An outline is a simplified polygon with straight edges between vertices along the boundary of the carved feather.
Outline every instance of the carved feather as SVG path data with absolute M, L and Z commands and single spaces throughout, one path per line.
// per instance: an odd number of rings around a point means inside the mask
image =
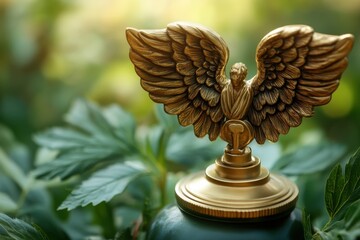
M 272 141 L 278 141 L 278 134 L 286 134 L 290 127 L 295 127 L 301 124 L 302 117 L 308 117 L 312 116 L 314 107 L 325 104 L 331 99 L 331 94 L 335 91 L 338 86 L 340 77 L 347 65 L 347 56 L 353 45 L 353 36 L 349 34 L 338 36 L 332 36 L 314 32 L 309 26 L 299 25 L 281 27 L 271 32 L 262 39 L 258 46 L 256 56 L 258 71 L 251 83 L 255 93 L 253 102 L 248 112 L 247 118 L 251 122 L 255 129 L 255 138 L 258 143 L 264 143 L 265 139 Z M 277 89 L 278 95 L 274 94 L 274 89 Z M 274 106 L 275 111 L 268 106 Z
M 287 134 L 290 128 L 301 124 L 302 118 L 312 116 L 315 107 L 328 103 L 332 94 L 338 86 L 340 77 L 347 66 L 347 56 L 353 45 L 353 36 L 349 34 L 334 36 L 314 32 L 311 27 L 303 25 L 292 25 L 276 29 L 268 34 L 260 41 L 256 52 L 257 74 L 240 89 L 225 77 L 224 73 L 229 53 L 226 43 L 218 34 L 202 26 L 183 23 L 173 23 L 168 25 L 166 29 L 156 30 L 138 30 L 131 28 L 126 30 L 127 39 L 130 45 L 130 58 L 135 66 L 135 70 L 141 79 L 141 85 L 149 94 L 153 101 L 164 104 L 164 108 L 167 113 L 178 115 L 179 123 L 184 126 L 193 124 L 196 137 L 202 137 L 208 134 L 211 140 L 216 139 L 225 120 L 233 119 L 248 120 L 254 128 L 255 138 L 258 143 L 263 143 L 267 139 L 271 141 L 277 141 L 280 134 Z
M 196 136 L 203 137 L 208 133 L 210 140 L 214 140 L 218 137 L 220 130 L 225 118 L 220 105 L 220 99 L 221 91 L 226 82 L 226 77 L 224 72 L 226 64 L 228 60 L 228 49 L 226 44 L 218 34 L 204 27 L 200 26 L 183 23 L 173 23 L 168 25 L 166 29 L 156 30 L 140 30 L 129 28 L 126 31 L 127 40 L 130 46 L 130 58 L 135 66 L 135 70 L 141 79 L 141 85 L 155 102 L 164 104 L 164 108 L 167 113 L 178 115 L 179 123 L 184 126 L 193 124 Z

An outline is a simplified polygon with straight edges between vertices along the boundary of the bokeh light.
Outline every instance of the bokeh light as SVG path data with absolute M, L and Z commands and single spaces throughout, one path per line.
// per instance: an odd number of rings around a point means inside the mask
M 147 95 L 140 87 L 139 80 L 128 57 L 129 46 L 126 41 L 124 32 L 127 26 L 145 29 L 164 28 L 169 23 L 175 21 L 185 21 L 198 23 L 217 31 L 228 44 L 230 51 L 229 65 L 240 61 L 245 63 L 249 70 L 248 79 L 256 73 L 255 50 L 258 43 L 265 34 L 277 27 L 289 24 L 307 24 L 313 26 L 316 31 L 332 34 L 352 33 L 358 39 L 360 28 L 360 2 L 355 0 L 347 0 L 340 2 L 331 0 L 313 1 L 291 1 L 279 0 L 275 1 L 247 0 L 242 1 L 232 0 L 225 1 L 207 0 L 202 1 L 180 0 L 169 1 L 165 0 L 152 1 L 144 0 L 108 0 L 104 1 L 90 0 L 8 0 L 0 2 L 0 30 L 1 34 L 0 47 L 0 122 L 12 128 L 20 139 L 31 143 L 31 135 L 35 132 L 60 122 L 62 114 L 69 108 L 71 102 L 78 98 L 85 97 L 104 105 L 116 102 L 134 114 L 140 123 L 153 118 L 152 104 Z M 359 95 L 355 93 L 360 86 L 359 77 L 360 48 L 357 40 L 349 59 L 349 67 L 345 72 L 339 88 L 334 94 L 331 103 L 322 109 L 320 118 L 300 127 L 305 131 L 319 129 L 327 134 L 328 128 L 340 128 L 339 118 L 357 126 L 360 119 Z M 360 130 L 359 126 L 350 133 L 351 138 L 336 139 L 352 146 L 359 142 Z M 280 138 L 283 143 L 294 140 L 290 131 L 290 136 Z

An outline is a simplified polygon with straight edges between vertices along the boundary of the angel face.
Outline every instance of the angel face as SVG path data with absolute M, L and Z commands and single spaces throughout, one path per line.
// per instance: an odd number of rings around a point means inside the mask
M 231 67 L 230 74 L 231 81 L 233 85 L 236 88 L 243 85 L 246 82 L 244 81 L 247 75 L 247 69 L 244 63 L 236 63 Z

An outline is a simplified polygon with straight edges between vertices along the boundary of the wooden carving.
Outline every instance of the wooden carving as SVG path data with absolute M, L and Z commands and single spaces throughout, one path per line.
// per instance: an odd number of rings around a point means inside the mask
M 229 56 L 229 50 L 224 40 L 216 33 L 202 26 L 185 23 L 170 23 L 166 29 L 156 30 L 138 30 L 130 27 L 126 31 L 127 39 L 130 45 L 130 58 L 135 66 L 136 73 L 140 76 L 142 87 L 149 92 L 150 98 L 157 103 L 162 103 L 167 113 L 177 115 L 180 124 L 184 126 L 192 124 L 196 136 L 203 137 L 208 133 L 210 140 L 215 140 L 219 135 L 226 122 L 235 123 L 239 121 L 246 126 L 253 135 L 258 143 L 263 143 L 267 139 L 274 142 L 278 140 L 279 134 L 287 134 L 290 127 L 295 127 L 301 124 L 302 118 L 312 116 L 314 107 L 326 104 L 331 100 L 331 94 L 338 88 L 340 78 L 347 65 L 347 56 L 353 46 L 353 36 L 349 34 L 338 36 L 327 35 L 315 32 L 311 27 L 303 25 L 292 25 L 279 28 L 269 33 L 260 41 L 256 52 L 257 74 L 249 80 L 245 80 L 247 73 L 246 66 L 242 63 L 236 63 L 231 67 L 229 80 L 225 74 L 225 69 Z M 229 135 L 226 130 L 222 137 L 232 145 L 235 140 L 228 140 L 226 135 L 233 136 L 240 128 L 233 131 L 231 125 L 227 124 L 226 128 L 233 132 Z

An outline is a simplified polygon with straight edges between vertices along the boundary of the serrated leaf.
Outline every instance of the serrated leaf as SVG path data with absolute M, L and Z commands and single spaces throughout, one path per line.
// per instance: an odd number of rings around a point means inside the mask
M 17 204 L 6 194 L 2 192 L 0 192 L 0 212 L 9 212 L 13 211 L 17 209 Z
M 65 121 L 69 123 L 70 125 L 75 126 L 84 131 L 90 133 L 100 139 L 103 135 L 107 135 L 111 134 L 112 130 L 101 113 L 101 110 L 95 105 L 89 102 L 81 100 L 76 100 L 73 104 L 69 112 L 65 116 Z
M 360 173 L 359 175 L 360 167 L 360 147 L 346 165 L 345 168 L 345 174 L 342 173 L 342 167 L 338 164 L 333 168 L 326 182 L 325 197 L 326 206 L 329 216 L 329 220 L 321 230 L 318 230 L 313 237 L 315 239 L 347 239 L 352 240 L 359 239 L 360 235 Z
M 127 112 L 126 112 L 121 108 L 120 108 L 116 105 L 110 105 L 110 106 L 104 109 L 103 108 L 103 113 L 104 117 L 112 128 L 113 132 L 117 138 L 132 142 L 134 142 L 135 130 L 136 127 L 134 118 Z
M 345 180 L 347 184 L 347 187 L 342 195 L 342 199 L 341 200 L 345 202 L 348 201 L 352 202 L 358 200 L 360 197 L 360 147 L 357 152 L 350 158 L 349 162 L 345 167 Z
M 36 177 L 46 179 L 52 179 L 56 177 L 60 177 L 62 179 L 66 179 L 76 174 L 89 170 L 99 162 L 102 161 L 102 162 L 114 160 L 118 159 L 121 160 L 117 154 L 108 149 L 104 149 L 97 147 L 93 148 L 89 147 L 90 148 L 77 149 L 73 149 L 72 151 L 59 154 L 57 158 L 50 162 L 44 164 L 35 169 L 33 173 Z
M 77 100 L 73 105 L 66 117 L 66 121 L 71 125 L 67 128 L 53 128 L 43 133 L 35 135 L 34 140 L 41 146 L 55 150 L 59 152 L 56 158 L 52 161 L 39 166 L 34 172 L 35 176 L 39 178 L 52 179 L 50 178 L 59 177 L 65 179 L 90 169 L 100 162 L 103 163 L 106 161 L 119 160 L 125 156 L 133 154 L 137 151 L 134 137 L 135 133 L 135 122 L 131 115 L 114 105 L 104 109 L 102 109 L 91 103 L 81 100 Z
M 278 160 L 272 167 L 272 171 L 278 171 L 286 175 L 299 175 L 310 174 L 325 170 L 337 162 L 345 153 L 346 149 L 343 145 L 328 143 L 318 144 L 320 145 L 307 146 L 303 146 L 295 151 L 285 155 Z
M 340 164 L 333 168 L 327 180 L 325 191 L 325 198 L 327 210 L 332 221 L 336 217 L 337 219 L 342 217 L 344 213 L 351 204 L 360 198 L 360 149 L 358 149 L 356 153 L 352 156 L 350 160 L 346 165 L 345 169 L 345 173 L 343 176 Z
M 46 240 L 48 239 L 41 230 L 37 227 L 31 225 L 24 221 L 20 219 L 16 219 L 11 218 L 4 214 L 0 213 L 0 239 L 9 240 Z
M 343 218 L 338 220 L 333 221 L 328 223 L 327 227 L 320 230 L 314 235 L 314 239 L 330 239 L 328 240 L 336 239 L 340 239 L 355 240 L 359 239 L 360 235 L 360 200 L 359 200 L 349 206 L 346 211 Z
M 125 162 L 112 165 L 104 169 L 100 170 L 95 173 L 88 179 L 82 182 L 82 184 L 73 191 L 61 205 L 58 209 L 65 209 L 70 210 L 75 208 L 79 206 L 85 206 L 91 203 L 94 205 L 96 205 L 104 201 L 107 202 L 111 200 L 115 195 L 122 193 L 131 181 L 142 175 L 147 173 L 146 169 L 143 165 L 138 162 L 132 161 L 127 161 Z
M 325 198 L 325 202 L 327 210 L 330 216 L 330 217 L 334 217 L 334 215 L 336 212 L 336 208 L 339 204 L 341 195 L 339 193 L 343 190 L 344 186 L 344 178 L 342 174 L 342 169 L 340 165 L 338 163 L 332 170 L 327 180 L 325 190 L 326 188 Z
M 95 139 L 90 138 L 90 135 L 87 135 L 81 132 L 74 131 L 73 129 L 70 129 L 55 127 L 45 132 L 38 134 L 34 135 L 34 141 L 38 144 L 44 147 L 51 149 L 64 150 L 79 147 L 86 145 L 90 145 L 96 143 Z

